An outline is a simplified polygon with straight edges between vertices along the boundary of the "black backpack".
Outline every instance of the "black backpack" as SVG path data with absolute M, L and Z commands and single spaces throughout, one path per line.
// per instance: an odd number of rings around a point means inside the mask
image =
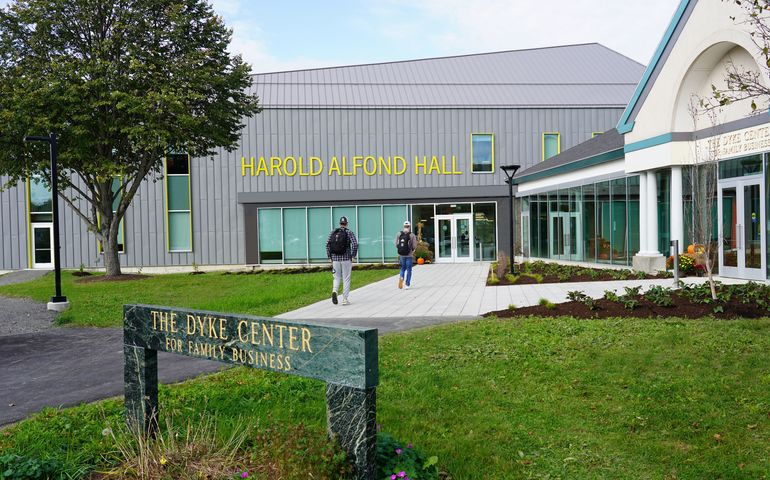
M 332 234 L 329 244 L 329 249 L 330 253 L 338 255 L 343 255 L 347 252 L 350 242 L 346 229 L 340 228 L 336 228 Z
M 407 256 L 411 254 L 411 248 L 410 243 L 411 237 L 411 233 L 402 231 L 400 234 L 397 245 L 398 254 L 403 256 Z

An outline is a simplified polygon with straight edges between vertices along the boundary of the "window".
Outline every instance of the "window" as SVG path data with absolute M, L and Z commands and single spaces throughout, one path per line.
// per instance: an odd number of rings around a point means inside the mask
M 355 232 L 359 243 L 359 247 L 358 258 L 360 262 L 381 262 L 383 255 L 383 238 L 382 206 L 364 206 L 358 207 L 358 225 L 359 231 Z
M 471 134 L 471 147 L 472 169 L 473 173 L 494 173 L 494 134 Z
M 593 131 L 591 139 L 592 138 L 596 138 L 595 137 L 604 133 L 605 132 L 594 132 Z
M 166 192 L 167 214 L 167 249 L 171 252 L 187 252 L 192 251 L 191 197 L 190 186 L 190 160 L 188 154 L 170 153 L 166 159 Z
M 398 256 L 396 248 L 392 243 L 398 233 L 403 229 L 403 223 L 408 220 L 408 211 L 406 205 L 385 205 L 383 208 L 383 223 L 384 247 L 385 253 L 384 260 L 394 262 L 398 260 Z M 412 228 L 413 233 L 416 231 Z
M 306 212 L 305 208 L 284 208 L 282 213 L 283 219 L 283 254 L 285 263 L 305 263 L 307 259 L 308 250 L 306 226 Z
M 124 219 L 122 218 L 119 226 L 117 242 L 118 240 L 118 253 L 125 253 Z M 111 187 L 113 194 L 117 192 L 121 188 L 122 176 L 114 176 Z M 115 214 L 122 198 L 122 193 L 115 197 L 112 208 L 113 214 Z M 99 253 L 103 253 L 103 245 L 101 241 L 98 241 L 98 245 Z M 96 217 L 98 221 L 100 227 L 100 218 Z
M 50 188 L 44 182 L 40 177 L 32 177 L 29 181 L 30 222 L 52 222 L 53 218 L 52 205 L 52 196 Z
M 328 263 L 325 247 L 329 235 L 332 229 L 332 212 L 330 207 L 311 207 L 307 209 L 309 263 Z
M 548 133 L 543 133 L 542 142 L 542 159 L 546 160 L 560 153 L 560 133 L 546 132 Z
M 258 214 L 258 235 L 260 258 L 260 263 L 282 263 L 282 217 L 280 208 L 274 208 L 272 209 L 259 209 Z
M 496 244 L 496 203 L 473 203 L 474 233 L 474 256 L 475 260 L 495 261 L 497 257 Z

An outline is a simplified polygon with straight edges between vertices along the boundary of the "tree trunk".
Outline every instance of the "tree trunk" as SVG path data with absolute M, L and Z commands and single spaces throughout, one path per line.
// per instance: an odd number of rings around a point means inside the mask
M 116 277 L 121 275 L 118 244 L 118 228 L 111 225 L 104 225 L 102 228 L 102 235 L 107 240 L 102 242 L 103 256 L 107 277 Z M 117 223 L 114 217 L 110 219 L 110 223 Z

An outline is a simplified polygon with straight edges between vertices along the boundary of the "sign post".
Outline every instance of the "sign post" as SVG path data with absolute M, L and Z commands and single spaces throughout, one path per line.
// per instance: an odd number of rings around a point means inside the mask
M 277 319 L 145 305 L 124 305 L 125 409 L 127 425 L 138 433 L 154 435 L 158 427 L 158 374 L 157 351 L 164 351 L 188 356 L 322 380 L 326 381 L 327 429 L 330 436 L 336 438 L 352 460 L 358 480 L 371 480 L 375 478 L 376 424 L 376 387 L 378 383 L 378 330 L 286 321 Z

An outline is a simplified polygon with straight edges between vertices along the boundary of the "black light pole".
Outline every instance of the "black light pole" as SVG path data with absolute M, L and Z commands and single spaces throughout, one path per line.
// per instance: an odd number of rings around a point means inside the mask
M 513 178 L 520 167 L 520 165 L 502 165 L 500 168 L 505 174 L 507 178 L 506 182 L 509 186 L 509 191 L 510 213 L 512 222 L 510 234 L 510 268 L 511 274 L 515 274 L 515 263 L 514 240 L 515 225 L 516 225 L 513 201 Z
M 66 296 L 62 296 L 61 289 L 60 246 L 58 210 L 58 185 L 57 162 L 57 135 L 51 132 L 48 136 L 28 136 L 24 137 L 24 142 L 48 142 L 50 149 L 51 175 L 52 203 L 53 223 L 53 247 L 55 278 L 55 294 L 51 299 L 48 305 L 48 310 L 54 310 L 61 311 L 65 309 L 69 306 Z

